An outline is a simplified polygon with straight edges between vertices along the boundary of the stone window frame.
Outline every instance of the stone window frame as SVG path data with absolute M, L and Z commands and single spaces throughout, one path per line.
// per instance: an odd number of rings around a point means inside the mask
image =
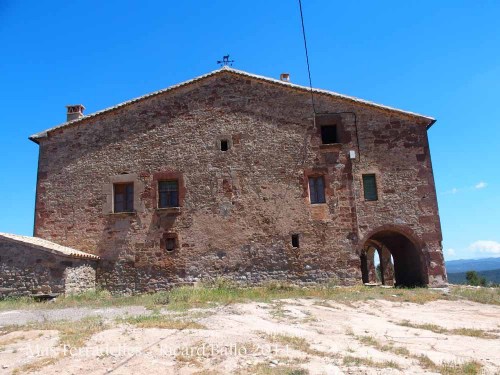
M 113 213 L 130 213 L 134 212 L 134 207 L 135 207 L 133 199 L 134 187 L 134 182 L 123 182 L 119 183 L 113 183 Z M 123 188 L 124 201 L 123 205 L 122 210 L 117 210 L 117 195 L 121 195 L 119 187 Z M 127 207 L 130 202 L 128 199 L 129 195 L 132 199 L 132 207 Z M 129 185 L 131 187 L 131 191 L 128 190 Z
M 122 174 L 111 176 L 103 188 L 106 198 L 103 209 L 103 214 L 120 215 L 132 215 L 144 211 L 144 205 L 141 199 L 141 196 L 144 191 L 144 183 L 139 179 L 139 175 L 136 173 L 125 173 Z M 114 212 L 114 188 L 115 184 L 125 184 L 128 183 L 133 183 L 133 212 Z
M 179 183 L 178 179 L 160 179 L 156 181 L 157 189 L 158 187 L 157 194 L 157 205 L 158 209 L 162 209 L 177 208 L 179 207 Z M 175 183 L 175 190 L 173 190 L 169 189 L 165 191 L 164 189 L 162 192 L 161 187 L 162 183 Z M 161 203 L 162 199 L 161 198 L 161 194 L 163 193 L 167 193 L 167 198 L 171 197 L 167 201 L 167 205 L 162 207 Z M 172 197 L 171 193 L 174 192 L 177 194 L 175 201 L 176 205 L 168 205 L 171 203 Z
M 368 204 L 373 203 L 379 202 L 383 200 L 383 194 L 382 194 L 384 187 L 383 174 L 379 170 L 371 169 L 364 169 L 359 172 L 359 178 L 360 194 L 359 199 L 363 202 Z M 365 175 L 374 175 L 376 183 L 377 199 L 375 200 L 369 200 L 365 199 L 364 192 L 364 185 L 363 176 Z
M 162 236 L 160 240 L 160 248 L 168 254 L 172 253 L 180 249 L 180 241 L 178 233 L 174 232 L 165 232 Z M 166 248 L 166 243 L 168 239 L 173 239 L 174 241 L 174 247 L 171 251 Z
M 153 182 L 152 186 L 154 201 L 154 206 L 155 210 L 163 212 L 167 212 L 176 213 L 181 212 L 183 206 L 186 193 L 185 182 L 184 178 L 182 173 L 178 171 L 165 171 L 161 172 L 157 172 L 153 174 Z M 178 207 L 159 207 L 159 181 L 177 181 L 178 187 Z
M 333 191 L 331 187 L 332 177 L 328 172 L 328 168 L 322 168 L 305 169 L 302 179 L 303 195 L 307 202 L 311 206 L 323 206 L 328 204 L 329 198 L 333 196 Z M 311 203 L 310 197 L 309 184 L 309 177 L 323 177 L 324 181 L 325 199 L 325 203 Z
M 324 113 L 322 114 L 316 114 L 315 118 L 316 130 L 316 134 L 319 139 L 319 143 L 321 148 L 325 148 L 336 147 L 343 145 L 347 141 L 347 137 L 345 135 L 344 128 L 341 115 L 332 113 Z M 336 126 L 336 143 L 328 143 L 324 144 L 322 138 L 322 126 Z
M 310 203 L 315 205 L 322 204 L 326 203 L 326 196 L 325 179 L 323 175 L 319 175 L 315 176 L 308 176 L 309 197 Z M 313 199 L 313 191 L 315 192 L 314 197 L 314 202 Z M 313 185 L 314 189 L 311 189 L 311 185 Z M 320 182 L 321 184 L 321 190 L 320 187 Z

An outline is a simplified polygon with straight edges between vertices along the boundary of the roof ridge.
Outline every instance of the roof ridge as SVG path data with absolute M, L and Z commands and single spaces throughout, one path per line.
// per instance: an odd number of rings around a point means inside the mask
M 68 126 L 99 115 L 154 96 L 182 87 L 222 72 L 228 72 L 268 82 L 282 85 L 288 87 L 320 94 L 329 95 L 354 102 L 360 104 L 368 105 L 376 108 L 383 109 L 416 117 L 425 118 L 432 123 L 436 120 L 431 117 L 413 112 L 407 111 L 373 102 L 355 97 L 342 94 L 333 91 L 305 86 L 264 76 L 251 73 L 228 66 L 222 66 L 220 68 L 193 78 L 153 92 L 137 97 L 103 109 L 71 121 L 68 121 L 30 136 L 29 139 L 35 142 L 38 139 L 47 136 L 49 132 Z

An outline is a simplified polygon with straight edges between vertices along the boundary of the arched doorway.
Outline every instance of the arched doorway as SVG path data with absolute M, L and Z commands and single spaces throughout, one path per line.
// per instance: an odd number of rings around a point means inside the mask
M 363 283 L 374 283 L 386 285 L 392 285 L 410 287 L 427 285 L 427 274 L 423 255 L 419 247 L 406 236 L 395 230 L 383 230 L 377 232 L 369 237 L 364 243 L 360 256 Z M 380 260 L 377 278 L 376 252 Z
M 375 241 L 369 241 L 363 249 L 361 253 L 361 266 L 363 283 L 368 284 L 379 284 L 391 286 L 394 285 L 394 276 L 393 259 L 391 254 L 385 246 Z

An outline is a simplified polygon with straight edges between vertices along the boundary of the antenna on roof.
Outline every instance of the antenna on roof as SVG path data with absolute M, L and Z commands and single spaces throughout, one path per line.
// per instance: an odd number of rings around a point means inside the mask
M 233 66 L 231 65 L 235 62 L 234 60 L 230 60 L 230 55 L 228 54 L 224 56 L 223 55 L 223 59 L 216 62 L 221 66 L 228 66 L 226 65 Z

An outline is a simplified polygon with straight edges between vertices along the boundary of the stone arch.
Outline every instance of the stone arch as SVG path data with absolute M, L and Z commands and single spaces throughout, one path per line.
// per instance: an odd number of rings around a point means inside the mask
M 428 285 L 428 275 L 425 256 L 423 251 L 425 247 L 417 238 L 409 228 L 390 225 L 378 228 L 367 234 L 361 244 L 360 254 L 362 277 L 364 283 L 366 279 L 373 283 L 370 267 L 375 267 L 370 264 L 372 257 L 372 248 L 379 252 L 381 264 L 382 284 L 410 287 Z M 392 265 L 391 255 L 394 262 Z
M 363 283 L 378 284 L 386 285 L 390 286 L 394 285 L 394 269 L 392 255 L 386 246 L 377 241 L 369 240 L 361 252 L 360 258 L 361 264 L 361 271 Z M 379 266 L 376 265 L 375 258 L 378 254 Z

